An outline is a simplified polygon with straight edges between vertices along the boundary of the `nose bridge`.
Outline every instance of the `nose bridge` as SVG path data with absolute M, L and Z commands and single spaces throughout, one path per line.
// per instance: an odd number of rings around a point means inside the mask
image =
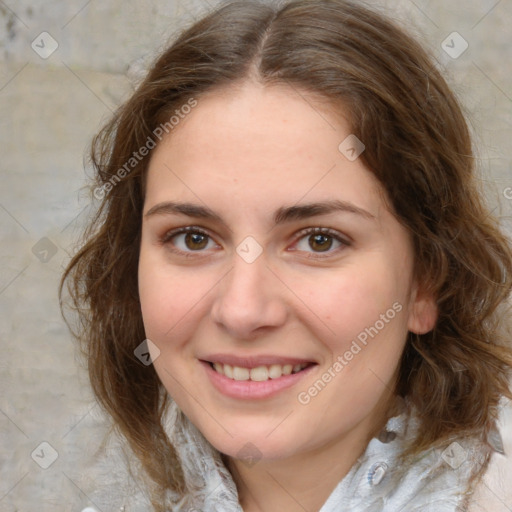
M 212 314 L 214 321 L 231 331 L 232 335 L 238 337 L 248 337 L 257 329 L 261 327 L 276 327 L 285 321 L 286 309 L 280 290 L 271 280 L 275 278 L 267 267 L 266 259 L 263 254 L 249 262 L 239 254 L 233 254 L 232 268 L 219 287 L 212 309 Z
M 268 271 L 264 258 L 260 257 L 256 261 L 249 263 L 236 254 L 233 259 L 233 264 L 231 272 L 228 275 L 223 287 L 222 293 L 224 302 L 232 307 L 236 305 L 243 306 L 247 309 L 254 309 L 260 307 L 264 303 L 265 295 L 269 294 L 270 289 L 264 285 L 268 280 Z

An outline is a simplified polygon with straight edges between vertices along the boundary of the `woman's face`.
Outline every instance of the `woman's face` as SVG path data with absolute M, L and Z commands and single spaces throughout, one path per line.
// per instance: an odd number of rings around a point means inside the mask
M 285 458 L 336 445 L 347 439 L 365 439 L 385 412 L 408 331 L 427 332 L 436 318 L 433 301 L 420 292 L 413 279 L 413 254 L 409 235 L 389 211 L 381 186 L 357 156 L 359 147 L 350 138 L 340 146 L 351 134 L 349 124 L 313 98 L 290 88 L 247 84 L 241 88 L 207 94 L 154 151 L 149 165 L 140 251 L 139 288 L 146 335 L 153 345 L 154 366 L 166 389 L 188 417 L 217 449 L 232 457 Z

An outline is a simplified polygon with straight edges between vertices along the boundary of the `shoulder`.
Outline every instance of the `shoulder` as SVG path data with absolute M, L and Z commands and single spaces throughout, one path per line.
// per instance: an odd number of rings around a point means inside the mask
M 512 487 L 510 486 L 512 470 L 512 402 L 509 402 L 507 406 L 502 409 L 498 426 L 501 437 L 497 442 L 496 449 L 492 456 L 488 467 L 482 478 L 476 486 L 468 507 L 468 512 L 507 512 L 512 510 Z M 501 439 L 501 447 L 499 444 Z
M 349 510 L 364 510 L 368 512 L 395 512 L 399 511 L 416 512 L 458 512 L 467 511 L 468 504 L 479 506 L 478 498 L 472 492 L 476 481 L 480 487 L 482 473 L 500 473 L 496 478 L 504 486 L 506 473 L 504 468 L 493 470 L 489 464 L 489 460 L 501 462 L 500 458 L 506 459 L 503 454 L 495 453 L 492 445 L 476 436 L 463 436 L 454 439 L 444 447 L 428 449 L 402 463 L 400 456 L 405 446 L 414 439 L 417 422 L 414 417 L 407 413 L 390 419 L 382 432 L 370 442 L 364 454 L 348 474 L 340 483 L 320 512 L 330 512 L 339 509 L 340 505 Z M 492 508 L 473 508 L 472 512 L 495 512 L 502 509 Z M 503 508 L 504 512 L 511 508 Z

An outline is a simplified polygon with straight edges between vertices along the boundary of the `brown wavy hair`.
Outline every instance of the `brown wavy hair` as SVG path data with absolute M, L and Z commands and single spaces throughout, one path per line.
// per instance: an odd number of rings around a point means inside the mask
M 361 157 L 383 186 L 397 218 L 408 229 L 414 243 L 416 276 L 436 295 L 439 316 L 435 329 L 424 335 L 409 334 L 395 392 L 409 399 L 419 412 L 421 424 L 411 455 L 455 436 L 485 431 L 495 420 L 500 396 L 511 396 L 508 380 L 512 363 L 512 353 L 501 324 L 509 317 L 500 308 L 509 296 L 512 280 L 511 249 L 496 221 L 486 209 L 475 176 L 475 161 L 467 125 L 456 98 L 424 49 L 392 21 L 358 3 L 341 0 L 298 0 L 274 6 L 257 2 L 231 2 L 200 20 L 181 34 L 153 64 L 145 80 L 94 139 L 91 154 L 98 189 L 104 197 L 86 231 L 82 247 L 68 265 L 61 283 L 61 301 L 72 304 L 78 312 L 79 325 L 74 334 L 82 341 L 94 393 L 127 440 L 154 484 L 156 510 L 162 510 L 161 498 L 165 489 L 186 494 L 182 468 L 160 422 L 170 400 L 153 368 L 140 364 L 133 351 L 145 339 L 138 293 L 137 275 L 146 171 L 150 156 L 139 160 L 121 180 L 118 172 L 155 131 L 190 99 L 200 102 L 202 94 L 248 80 L 257 80 L 264 84 L 285 84 L 299 91 L 313 92 L 348 113 L 353 133 L 367 145 Z M 65 283 L 71 298 L 63 298 Z

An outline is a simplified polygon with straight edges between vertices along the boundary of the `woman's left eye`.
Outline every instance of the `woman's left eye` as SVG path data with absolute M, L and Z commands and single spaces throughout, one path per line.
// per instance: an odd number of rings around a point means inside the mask
M 329 230 L 324 230 L 320 228 L 304 233 L 293 246 L 292 250 L 297 250 L 305 252 L 322 253 L 328 253 L 333 252 L 343 246 L 350 245 L 347 241 L 343 240 L 340 235 Z

